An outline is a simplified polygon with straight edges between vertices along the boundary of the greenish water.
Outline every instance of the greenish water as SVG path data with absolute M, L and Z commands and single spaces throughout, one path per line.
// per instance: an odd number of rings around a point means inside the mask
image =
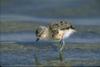
M 98 44 L 81 44 L 75 43 L 77 44 L 68 44 L 66 45 L 66 49 L 64 51 L 64 59 L 65 57 L 64 61 L 63 66 L 79 66 L 77 65 L 81 66 L 79 65 L 84 66 L 95 66 L 93 65 L 98 66 L 100 63 L 99 64 L 100 60 L 100 57 L 99 59 L 100 53 L 100 45 Z M 19 66 L 23 65 L 21 66 L 27 65 L 25 66 L 30 65 L 28 66 L 32 65 L 35 66 L 33 65 L 37 65 L 35 63 L 34 52 L 35 54 L 34 50 L 36 47 L 31 45 L 30 47 L 27 43 L 26 47 L 24 44 L 8 43 L 2 43 L 0 46 L 0 55 L 1 53 L 0 57 L 1 59 L 0 61 L 3 66 L 10 66 L 10 65 L 14 66 L 18 65 Z M 44 48 L 38 49 L 40 50 L 38 54 L 38 58 L 40 63 L 42 64 L 40 65 L 47 66 L 48 66 L 48 64 L 51 66 L 56 66 L 61 65 L 60 61 L 59 60 L 58 52 L 56 51 L 54 51 L 54 49 L 50 47 L 45 47 L 47 48 L 42 47 Z

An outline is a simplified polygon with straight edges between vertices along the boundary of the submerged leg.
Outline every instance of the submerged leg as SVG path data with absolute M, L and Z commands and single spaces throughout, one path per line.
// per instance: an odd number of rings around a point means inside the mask
M 64 40 L 61 40 L 60 43 L 60 51 L 63 51 L 65 44 Z
M 60 43 L 59 54 L 59 58 L 61 62 L 64 61 L 63 54 L 63 50 L 65 45 L 64 40 L 61 40 Z

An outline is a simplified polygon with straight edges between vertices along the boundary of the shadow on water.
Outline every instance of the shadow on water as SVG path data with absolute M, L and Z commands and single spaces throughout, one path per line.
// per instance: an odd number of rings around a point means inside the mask
M 55 50 L 53 51 L 57 51 L 57 44 L 60 42 L 47 41 L 41 41 L 37 42 L 33 41 L 35 42 L 16 42 L 17 44 L 26 46 L 30 46 L 34 47 L 38 49 L 42 49 L 49 48 Z

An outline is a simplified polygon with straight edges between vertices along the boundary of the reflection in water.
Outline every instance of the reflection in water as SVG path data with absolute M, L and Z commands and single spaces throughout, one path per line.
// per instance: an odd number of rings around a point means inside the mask
M 53 60 L 57 62 L 59 60 L 58 57 L 58 53 L 57 42 L 55 42 L 51 40 L 43 41 L 39 41 L 37 44 L 35 41 L 36 38 L 34 33 L 32 32 L 17 32 L 15 33 L 0 33 L 0 42 L 2 43 L 1 45 L 2 47 L 0 51 L 1 51 L 0 59 L 1 57 L 0 63 L 3 65 L 21 64 L 24 65 L 22 64 L 30 65 L 35 64 L 35 61 L 34 56 L 35 52 L 34 48 L 38 48 L 40 50 L 39 53 L 38 57 L 42 64 L 43 64 L 48 61 L 45 60 L 53 61 Z M 100 38 L 99 34 L 91 33 L 80 33 L 76 32 L 78 33 L 73 34 L 70 38 L 66 39 L 66 44 L 64 52 L 64 57 L 66 62 L 68 63 L 76 65 L 74 61 L 73 63 L 73 60 L 77 62 L 79 64 L 83 64 L 83 61 L 85 61 L 89 63 L 91 63 L 92 60 L 95 60 L 92 62 L 96 63 L 93 65 L 98 65 L 100 54 L 100 50 L 98 42 L 99 44 L 100 42 Z M 84 62 L 85 65 L 89 65 L 88 64 Z M 11 61 L 10 63 L 8 62 Z

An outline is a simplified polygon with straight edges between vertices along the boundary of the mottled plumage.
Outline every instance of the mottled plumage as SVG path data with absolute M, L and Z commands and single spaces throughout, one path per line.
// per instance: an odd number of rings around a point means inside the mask
M 49 24 L 48 26 L 39 26 L 36 30 L 36 34 L 37 40 L 42 39 L 52 39 L 61 40 L 61 39 L 66 31 L 68 32 L 69 29 L 74 29 L 72 25 L 66 21 L 57 21 L 59 22 Z

